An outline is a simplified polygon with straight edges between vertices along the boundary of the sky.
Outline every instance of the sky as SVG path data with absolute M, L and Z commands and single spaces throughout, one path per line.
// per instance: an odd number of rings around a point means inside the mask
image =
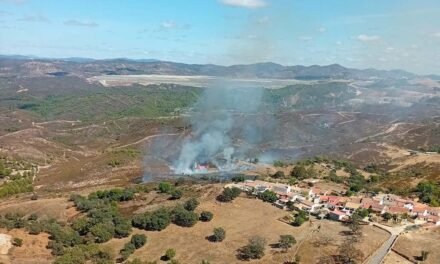
M 440 74 L 440 1 L 434 0 L 199 0 L 0 0 L 0 54 L 9 55 L 13 54 L 60 58 L 70 57 L 156 59 L 188 63 L 229 65 L 271 61 L 285 65 L 326 65 L 335 63 L 354 68 L 401 69 L 422 74 Z

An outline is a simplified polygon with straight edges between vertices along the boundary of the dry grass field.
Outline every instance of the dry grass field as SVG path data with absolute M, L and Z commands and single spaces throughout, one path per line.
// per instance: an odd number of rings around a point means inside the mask
M 311 223 L 307 222 L 300 227 L 291 226 L 278 220 L 289 213 L 267 203 L 257 200 L 240 197 L 231 203 L 225 204 L 217 202 L 211 198 L 202 202 L 197 211 L 207 210 L 213 212 L 215 218 L 209 223 L 199 222 L 193 227 L 185 228 L 171 225 L 161 232 L 151 232 L 136 229 L 134 233 L 144 233 L 148 238 L 147 245 L 135 252 L 131 257 L 151 261 L 158 261 L 168 248 L 174 248 L 177 253 L 176 258 L 183 263 L 199 263 L 203 260 L 208 260 L 212 263 L 244 263 L 236 258 L 237 249 L 247 244 L 248 238 L 257 235 L 264 237 L 268 241 L 265 256 L 260 260 L 251 261 L 251 263 L 281 263 L 287 260 L 293 260 L 296 252 L 305 263 L 313 263 L 322 256 L 330 256 L 345 237 L 342 232 L 349 229 L 340 223 L 326 220 L 319 221 L 315 220 Z M 388 236 L 386 232 L 366 225 L 363 230 L 364 236 L 358 247 L 365 252 L 367 258 Z M 279 235 L 290 234 L 296 238 L 297 244 L 285 254 L 270 245 L 277 243 Z M 214 243 L 207 240 L 207 236 L 211 235 L 214 227 L 223 227 L 226 231 L 226 239 L 220 243 Z M 114 239 L 104 245 L 104 247 L 113 249 L 115 256 L 128 240 L 129 239 Z M 321 236 L 331 236 L 333 241 L 330 245 L 317 248 L 313 243 Z M 322 226 L 318 232 L 318 225 Z
M 440 239 L 440 228 L 434 228 L 422 229 L 415 232 L 411 232 L 400 236 L 397 241 L 394 247 L 395 250 L 403 254 L 411 259 L 416 260 L 421 254 L 421 250 L 429 251 L 428 259 L 422 263 L 431 264 L 435 264 L 439 263 L 440 255 L 440 247 L 439 243 Z
M 9 251 L 8 255 L 0 255 L 0 262 L 6 264 L 41 264 L 50 263 L 55 259 L 51 254 L 50 250 L 46 248 L 49 240 L 49 235 L 44 233 L 37 235 L 29 235 L 25 230 L 21 229 L 15 229 L 8 231 L 4 229 L 0 229 L 0 233 L 7 234 L 15 238 L 19 238 L 23 240 L 23 245 L 20 247 L 12 247 Z
M 69 202 L 67 198 L 52 198 L 50 199 L 26 200 L 23 199 L 19 201 L 15 200 L 0 203 L 0 215 L 4 215 L 7 213 L 20 213 L 26 217 L 32 214 L 37 214 L 41 218 L 54 218 L 60 221 L 66 221 L 77 214 L 76 209 L 72 207 L 74 203 Z
M 413 262 L 409 261 L 396 253 L 392 251 L 385 257 L 383 264 L 413 264 L 411 263 Z

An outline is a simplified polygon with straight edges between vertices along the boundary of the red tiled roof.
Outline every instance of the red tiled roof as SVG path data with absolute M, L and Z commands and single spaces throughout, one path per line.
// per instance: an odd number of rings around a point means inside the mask
M 408 212 L 408 209 L 404 207 L 401 207 L 391 206 L 388 208 L 388 212 L 391 213 L 403 213 Z

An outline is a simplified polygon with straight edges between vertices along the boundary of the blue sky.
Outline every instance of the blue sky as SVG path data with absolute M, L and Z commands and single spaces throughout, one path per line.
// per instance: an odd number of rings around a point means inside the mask
M 399 68 L 418 73 L 440 73 L 440 1 L 435 0 L 243 0 L 43 0 L 0 0 L 0 54 L 34 55 L 47 57 L 138 58 L 151 58 L 190 63 L 211 63 L 224 65 L 270 61 L 289 65 L 300 64 L 306 65 L 338 63 L 348 67 L 390 69 Z

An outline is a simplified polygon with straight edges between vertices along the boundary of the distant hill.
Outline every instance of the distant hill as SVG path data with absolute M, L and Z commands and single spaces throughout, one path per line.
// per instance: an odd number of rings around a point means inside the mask
M 14 56 L 10 56 L 0 55 L 0 77 L 31 77 L 54 76 L 76 76 L 84 78 L 100 75 L 136 75 L 140 74 L 179 75 L 199 75 L 238 78 L 262 78 L 285 79 L 315 80 L 338 79 L 411 79 L 419 76 L 402 70 L 353 69 L 344 67 L 338 64 L 334 64 L 322 66 L 318 65 L 306 66 L 297 65 L 295 66 L 285 66 L 270 62 L 242 65 L 223 66 L 210 64 L 189 64 L 155 60 L 153 59 L 143 59 L 137 60 L 122 58 L 99 60 L 87 58 L 76 58 L 52 59 L 18 55 Z M 438 80 L 440 76 L 431 75 L 426 77 Z

